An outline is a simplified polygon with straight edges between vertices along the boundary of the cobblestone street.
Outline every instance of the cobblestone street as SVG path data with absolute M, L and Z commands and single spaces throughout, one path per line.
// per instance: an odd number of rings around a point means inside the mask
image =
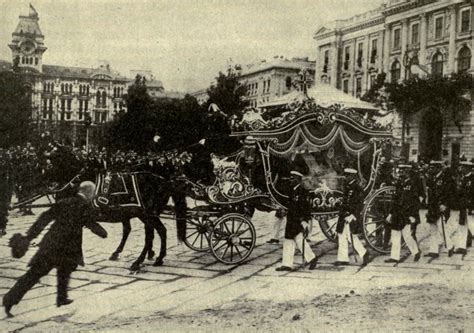
M 312 237 L 312 249 L 320 258 L 316 271 L 300 270 L 289 272 L 275 272 L 281 260 L 281 245 L 266 244 L 274 215 L 257 212 L 254 221 L 258 236 L 257 245 L 247 262 L 239 266 L 227 266 L 216 262 L 211 254 L 194 252 L 176 243 L 175 221 L 167 218 L 163 220 L 168 229 L 169 248 L 164 267 L 152 267 L 153 261 L 146 261 L 139 273 L 131 274 L 128 269 L 141 250 L 144 239 L 143 225 L 137 220 L 132 220 L 132 231 L 120 261 L 107 260 L 120 240 L 122 224 L 102 224 L 110 234 L 104 241 L 85 229 L 84 234 L 84 252 L 86 265 L 73 273 L 70 285 L 70 296 L 75 302 L 69 306 L 57 308 L 55 304 L 56 280 L 54 271 L 40 281 L 19 305 L 13 308 L 14 318 L 1 320 L 0 328 L 3 332 L 10 331 L 76 331 L 130 329 L 137 328 L 154 330 L 190 330 L 195 326 L 202 330 L 212 330 L 213 324 L 229 329 L 229 318 L 218 314 L 228 308 L 237 313 L 235 307 L 240 311 L 239 320 L 230 317 L 230 322 L 250 320 L 258 314 L 263 323 L 273 317 L 263 312 L 285 303 L 287 310 L 319 297 L 321 314 L 315 309 L 319 316 L 324 314 L 323 307 L 356 295 L 370 296 L 373 292 L 428 286 L 444 294 L 452 309 L 460 302 L 457 323 L 460 329 L 472 327 L 473 301 L 472 285 L 474 258 L 471 250 L 463 259 L 459 254 L 449 258 L 445 252 L 436 260 L 424 257 L 416 264 L 411 256 L 400 264 L 387 264 L 382 261 L 388 257 L 373 254 L 370 264 L 362 269 L 354 260 L 350 266 L 335 267 L 331 264 L 336 260 L 336 245 L 326 240 L 315 224 Z M 28 261 L 37 249 L 33 246 L 21 260 L 12 259 L 8 239 L 16 232 L 25 232 L 41 211 L 35 209 L 35 216 L 20 217 L 13 212 L 10 219 L 7 236 L 0 239 L 0 292 L 2 296 L 26 270 Z M 426 253 L 426 224 L 422 223 L 419 233 L 422 251 Z M 296 319 L 284 317 L 271 321 L 276 324 L 283 319 L 287 324 Z M 199 318 L 215 318 L 215 322 L 199 323 Z M 410 305 L 413 299 L 404 298 L 402 308 Z M 269 329 L 286 328 L 284 323 L 279 326 L 268 325 Z M 433 307 L 443 307 L 435 301 L 426 302 Z M 301 264 L 301 255 L 297 254 L 295 267 Z M 424 312 L 423 302 L 415 312 Z M 156 252 L 159 247 L 157 236 L 154 246 Z M 255 313 L 252 304 L 261 309 Z M 336 326 L 320 326 L 335 330 Z M 402 298 L 410 293 L 399 292 Z M 362 307 L 357 315 L 364 313 Z M 335 305 L 335 316 L 339 310 Z M 41 236 L 34 240 L 39 242 Z M 386 305 L 383 297 L 381 303 Z M 431 319 L 430 325 L 436 322 Z

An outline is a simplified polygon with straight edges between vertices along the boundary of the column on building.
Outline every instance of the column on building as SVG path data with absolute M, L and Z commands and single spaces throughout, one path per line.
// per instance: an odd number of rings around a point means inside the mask
M 364 71 L 363 75 L 362 84 L 363 89 L 362 94 L 363 95 L 365 91 L 367 91 L 369 87 L 368 86 L 369 79 L 368 74 L 369 76 L 368 71 L 370 60 L 370 52 L 369 48 L 370 40 L 370 34 L 367 34 L 364 39 L 363 41 L 364 45 L 363 54 L 363 67 Z
M 385 73 L 389 73 L 389 69 L 390 50 L 391 30 L 390 25 L 386 23 L 385 28 L 383 44 L 383 61 L 381 65 Z
M 426 56 L 427 36 L 427 17 L 426 13 L 424 13 L 420 15 L 420 45 L 419 58 L 419 62 L 422 66 L 426 64 Z
M 406 18 L 401 21 L 402 25 L 401 32 L 401 54 L 402 60 L 407 50 L 408 40 L 408 18 L 407 20 Z M 406 79 L 405 74 L 406 72 L 405 67 L 401 74 L 402 79 Z
M 337 88 L 338 63 L 338 59 L 339 57 L 338 53 L 339 45 L 338 38 L 337 35 L 335 40 L 331 45 L 330 53 L 331 61 L 331 68 L 330 75 L 331 85 L 336 88 Z
M 352 81 L 351 85 L 352 89 L 351 93 L 354 97 L 355 96 L 356 90 L 356 74 L 355 76 L 357 65 L 356 66 L 357 54 L 357 40 L 355 37 L 350 44 L 352 53 L 351 60 L 351 66 L 350 68 Z
M 448 68 L 447 73 L 450 73 L 455 72 L 455 68 L 456 46 L 456 8 L 454 5 L 449 7 L 450 18 L 449 35 L 449 41 L 448 64 Z

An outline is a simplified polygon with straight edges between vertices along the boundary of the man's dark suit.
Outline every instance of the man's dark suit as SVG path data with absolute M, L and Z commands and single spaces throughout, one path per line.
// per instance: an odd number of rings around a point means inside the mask
M 87 227 L 94 233 L 103 238 L 107 237 L 107 232 L 97 223 L 91 206 L 81 195 L 64 199 L 59 201 L 47 211 L 41 214 L 38 219 L 29 230 L 26 237 L 31 241 L 40 234 L 51 221 L 55 221 L 40 243 L 38 252 L 34 255 L 29 264 L 30 268 L 15 284 L 12 288 L 3 298 L 3 305 L 6 307 L 18 304 L 25 294 L 44 276 L 48 274 L 51 269 L 56 268 L 58 281 L 57 288 L 58 305 L 67 298 L 67 288 L 71 273 L 80 265 L 84 265 L 82 249 L 82 228 Z

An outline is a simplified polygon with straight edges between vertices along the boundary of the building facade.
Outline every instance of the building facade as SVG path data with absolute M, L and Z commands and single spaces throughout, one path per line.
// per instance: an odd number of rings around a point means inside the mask
M 270 61 L 263 61 L 259 63 L 243 66 L 241 70 L 238 74 L 238 80 L 240 84 L 246 86 L 247 90 L 247 98 L 250 102 L 250 106 L 256 108 L 260 107 L 298 88 L 297 82 L 301 79 L 301 71 L 306 70 L 308 74 L 307 78 L 313 81 L 314 76 L 315 62 L 307 59 L 309 58 L 293 58 L 289 60 L 282 57 L 276 57 Z M 312 83 L 308 83 L 309 88 Z
M 379 8 L 345 20 L 339 20 L 319 28 L 315 34 L 317 58 L 315 81 L 319 83 L 327 83 L 359 98 L 368 91 L 380 72 L 386 73 L 388 81 L 395 82 L 405 79 L 409 72 L 407 59 L 417 58 L 419 65 L 420 73 L 444 75 L 449 75 L 456 72 L 465 72 L 472 73 L 473 55 L 473 2 L 464 0 L 386 0 Z M 439 140 L 440 154 L 443 159 L 453 159 L 462 154 L 469 158 L 474 158 L 474 111 L 462 124 L 462 134 L 454 124 L 443 123 L 438 115 L 424 113 L 416 115 L 410 119 L 406 137 L 410 160 L 415 160 L 420 156 L 437 157 L 435 152 L 427 151 L 430 140 Z M 401 122 L 396 118 L 394 129 L 394 136 L 401 139 Z
M 104 124 L 114 119 L 115 115 L 126 109 L 124 97 L 137 74 L 146 77 L 148 94 L 153 98 L 171 98 L 176 99 L 184 97 L 181 93 L 164 91 L 162 82 L 154 78 L 151 71 L 137 70 L 130 72 L 130 79 L 113 70 L 107 61 L 100 60 L 96 68 L 90 68 L 48 65 L 43 64 L 43 56 L 47 49 L 45 45 L 45 38 L 39 26 L 39 17 L 37 11 L 30 5 L 29 15 L 21 15 L 17 26 L 12 35 L 12 40 L 9 46 L 12 53 L 12 61 L 0 61 L 0 70 L 11 70 L 14 65 L 16 70 L 26 76 L 27 80 L 31 86 L 32 96 L 32 130 L 41 133 L 47 131 L 57 140 L 76 145 L 84 145 L 86 141 L 86 133 L 88 128 L 90 142 L 100 144 L 103 136 Z

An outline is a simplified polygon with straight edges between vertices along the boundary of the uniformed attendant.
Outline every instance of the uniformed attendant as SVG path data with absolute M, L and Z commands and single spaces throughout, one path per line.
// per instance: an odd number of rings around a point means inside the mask
M 29 264 L 29 269 L 3 297 L 3 306 L 8 317 L 12 317 L 10 311 L 12 307 L 20 302 L 23 297 L 41 278 L 49 273 L 53 268 L 57 268 L 57 307 L 72 303 L 67 294 L 68 285 L 71 273 L 80 265 L 84 265 L 82 249 L 82 233 L 83 227 L 87 227 L 94 233 L 103 238 L 107 238 L 107 232 L 97 223 L 90 203 L 94 197 L 95 187 L 94 183 L 87 181 L 80 184 L 77 195 L 59 201 L 47 211 L 41 214 L 37 220 L 29 229 L 26 236 L 19 235 L 27 244 L 40 234 L 51 221 L 55 221 L 40 243 L 38 252 L 34 255 Z M 15 252 L 15 244 L 10 244 Z
M 456 248 L 455 253 L 465 255 L 467 251 L 466 251 L 468 232 L 473 233 L 474 231 L 474 218 L 473 214 L 474 204 L 474 174 L 472 171 L 474 163 L 465 161 L 460 162 L 458 179 L 457 184 L 457 200 L 459 211 L 459 225 L 457 231 L 457 238 L 455 246 Z
M 411 231 L 411 224 L 416 223 L 416 217 L 419 213 L 418 208 L 418 198 L 417 193 L 413 187 L 413 183 L 408 174 L 412 166 L 403 164 L 398 166 L 398 176 L 395 182 L 395 191 L 392 209 L 386 219 L 390 224 L 391 232 L 391 257 L 385 260 L 386 263 L 398 263 L 400 259 L 401 241 L 402 235 L 412 255 L 414 255 L 414 262 L 420 259 L 421 253 L 416 242 L 412 236 Z
M 294 254 L 296 246 L 304 255 L 304 260 L 309 263 L 309 269 L 312 270 L 316 268 L 317 262 L 317 258 L 309 245 L 306 241 L 304 235 L 307 231 L 311 217 L 311 205 L 309 197 L 309 192 L 303 187 L 302 182 L 303 175 L 295 170 L 290 172 L 292 186 L 290 186 L 289 196 L 287 210 L 287 221 L 285 229 L 285 238 L 283 246 L 283 255 L 282 266 L 275 269 L 278 271 L 289 271 L 293 270 Z
M 343 170 L 346 175 L 344 187 L 344 193 L 341 205 L 340 206 L 338 222 L 336 227 L 336 231 L 338 235 L 338 248 L 337 261 L 333 264 L 337 266 L 344 265 L 349 265 L 349 251 L 348 246 L 351 242 L 355 250 L 362 259 L 362 265 L 364 266 L 368 263 L 369 257 L 369 253 L 359 239 L 359 235 L 362 231 L 362 223 L 361 214 L 363 206 L 363 190 L 359 183 L 358 178 L 357 171 L 351 168 L 347 168 Z
M 428 193 L 427 214 L 427 222 L 430 227 L 429 232 L 430 238 L 429 245 L 430 243 L 429 253 L 424 256 L 435 258 L 439 257 L 439 246 L 444 243 L 448 251 L 448 255 L 452 256 L 454 250 L 450 232 L 448 232 L 448 223 L 450 216 L 451 198 L 455 195 L 456 186 L 449 168 L 445 167 L 442 161 L 430 161 L 430 171 L 427 180 Z

